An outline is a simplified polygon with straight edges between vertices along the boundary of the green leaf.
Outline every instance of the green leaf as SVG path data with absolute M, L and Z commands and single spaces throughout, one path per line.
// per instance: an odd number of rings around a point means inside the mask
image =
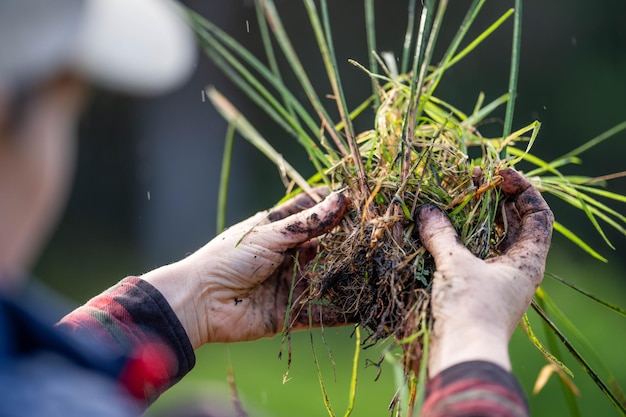
M 366 34 L 368 50 L 369 64 L 370 71 L 373 73 L 378 73 L 378 64 L 375 57 L 376 49 L 376 38 L 375 19 L 374 0 L 364 0 L 366 28 Z M 380 87 L 374 78 L 371 79 L 372 89 L 372 95 L 374 98 L 374 105 L 376 109 L 380 106 L 380 98 L 378 92 Z
M 580 146 L 562 156 L 561 158 L 566 157 L 576 156 L 582 153 L 587 150 L 596 146 L 605 140 L 610 138 L 614 136 L 618 133 L 626 129 L 626 120 L 599 135 Z
M 569 287 L 588 298 L 626 318 L 626 309 L 618 306 L 610 302 L 606 301 L 595 295 L 585 290 L 555 274 L 550 272 L 546 272 L 545 275 Z
M 408 17 L 407 27 L 404 40 L 403 47 L 402 57 L 401 62 L 401 73 L 406 74 L 408 71 L 410 59 L 409 58 L 412 48 L 412 42 L 414 30 L 416 11 L 416 0 L 409 0 L 408 5 L 407 17 Z
M 220 93 L 216 90 L 212 88 L 208 90 L 207 95 L 221 115 L 230 123 L 234 124 L 241 135 L 271 160 L 275 165 L 298 185 L 310 195 L 315 198 L 315 194 L 307 182 L 283 157 L 280 153 L 275 150 L 237 109 Z
M 353 357 L 353 361 L 352 372 L 350 382 L 350 388 L 348 402 L 348 407 L 343 417 L 349 417 L 354 409 L 356 397 L 359 362 L 360 353 L 361 347 L 361 329 L 358 325 L 355 329 L 355 349 Z
M 584 213 L 588 216 L 587 217 L 608 246 L 612 249 L 616 249 L 615 248 L 608 238 L 599 224 L 591 209 L 589 207 L 585 202 L 583 198 L 582 199 L 579 193 L 576 196 Z
M 562 376 L 559 378 L 560 386 L 568 408 L 570 412 L 570 417 L 580 417 L 581 415 L 576 396 L 569 381 L 565 380 L 566 376 Z M 547 323 L 543 320 L 543 325 L 548 343 L 552 352 L 556 355 L 561 356 L 556 336 Z M 543 302 L 540 298 L 538 302 L 539 306 L 543 308 Z
M 506 109 L 504 122 L 503 137 L 507 139 L 512 129 L 513 116 L 517 90 L 517 82 L 519 71 L 519 64 L 521 44 L 522 16 L 522 0 L 515 0 L 515 14 L 512 45 L 512 52 L 509 79 L 509 85 L 508 92 L 509 98 Z M 505 159 L 507 155 L 506 149 L 502 149 L 501 158 Z
M 592 193 L 606 198 L 614 200 L 619 202 L 626 203 L 626 195 L 619 194 L 605 190 L 587 186 L 579 185 L 574 186 L 580 190 L 584 191 L 588 193 Z M 618 216 L 626 222 L 626 217 L 618 213 L 613 210 L 610 211 L 616 215 L 620 215 Z
M 607 259 L 602 256 L 592 248 L 576 235 L 560 223 L 555 221 L 553 225 L 555 230 L 557 231 L 584 250 L 586 252 L 595 258 L 605 263 L 608 262 Z
M 329 168 L 328 157 L 322 153 L 316 143 L 302 128 L 299 121 L 291 112 L 292 107 L 307 125 L 313 134 L 319 135 L 319 127 L 304 108 L 283 83 L 281 79 L 277 77 L 255 57 L 231 37 L 223 32 L 219 28 L 196 13 L 191 13 L 192 18 L 202 46 L 218 67 L 249 97 L 274 120 L 288 132 L 296 137 L 310 156 L 315 166 L 320 170 L 319 162 Z M 288 103 L 289 108 L 285 108 L 263 85 L 259 79 L 254 75 L 231 53 L 223 46 L 225 45 L 232 49 L 245 63 L 258 72 L 260 76 L 274 87 Z
M 327 77 L 331 85 L 336 103 L 350 150 L 350 154 L 359 173 L 359 178 L 366 178 L 366 174 L 356 141 L 354 130 L 349 114 L 336 61 L 331 32 L 326 0 L 321 1 L 322 16 L 324 28 L 323 29 L 313 0 L 303 0 L 309 17 L 326 70 Z M 367 195 L 367 189 L 364 183 L 362 183 L 362 191 Z
M 488 116 L 498 107 L 505 103 L 509 100 L 509 95 L 508 93 L 501 96 L 484 107 L 481 108 L 477 107 L 472 115 L 462 121 L 462 125 L 466 127 L 474 126 L 481 122 Z
M 233 123 L 229 123 L 225 139 L 221 170 L 217 207 L 216 231 L 219 235 L 225 228 L 225 222 L 226 204 L 231 161 L 232 159 L 232 152 L 236 128 Z
M 622 215 L 614 210 L 583 193 L 580 193 L 573 189 L 561 183 L 554 185 L 543 183 L 544 191 L 561 199 L 574 207 L 598 217 L 618 231 L 623 235 L 626 233 L 624 227 L 608 216 L 613 215 L 619 220 L 623 222 L 626 218 Z M 597 223 L 593 225 L 599 227 Z M 585 204 L 585 201 L 591 205 Z
M 565 335 L 548 316 L 538 303 L 533 300 L 531 304 L 533 308 L 553 331 L 576 360 L 584 371 L 589 375 L 594 382 L 619 412 L 622 416 L 626 416 L 626 410 L 625 405 L 620 402 L 619 398 L 626 398 L 621 390 L 616 384 L 611 384 L 612 390 L 598 373 L 593 368 L 587 359 L 579 352 Z M 602 372 L 606 375 L 609 380 L 615 381 L 615 379 L 591 345 L 578 329 L 574 325 L 556 306 L 541 287 L 537 290 L 536 295 L 541 302 L 544 302 L 549 309 L 556 314 L 566 327 L 575 337 L 576 341 L 584 346 L 589 355 L 593 357 L 595 363 L 602 368 Z
M 532 343 L 541 353 L 548 361 L 562 370 L 568 375 L 573 378 L 574 376 L 571 370 L 562 362 L 545 348 L 541 342 L 536 336 L 532 329 L 532 327 L 528 318 L 527 313 L 525 313 L 522 318 L 521 324 L 522 328 L 529 338 Z
M 263 2 L 266 18 L 273 29 L 273 33 L 287 61 L 292 69 L 315 111 L 330 135 L 338 149 L 344 156 L 348 154 L 346 148 L 346 142 L 336 130 L 332 121 L 314 88 L 307 73 L 298 56 L 284 27 L 277 11 L 273 0 L 266 0 Z
M 458 48 L 478 15 L 479 12 L 486 0 L 473 0 L 454 38 L 445 53 L 440 65 L 434 72 L 427 77 L 427 80 L 431 81 L 431 94 L 438 86 L 446 70 L 452 65 L 451 63 Z
M 514 13 L 514 9 L 511 8 L 504 13 L 498 20 L 491 25 L 476 38 L 467 46 L 463 50 L 457 54 L 452 58 L 443 66 L 439 67 L 438 71 L 444 71 L 448 69 L 460 61 L 478 46 L 497 29 Z M 433 74 L 437 73 L 435 71 Z

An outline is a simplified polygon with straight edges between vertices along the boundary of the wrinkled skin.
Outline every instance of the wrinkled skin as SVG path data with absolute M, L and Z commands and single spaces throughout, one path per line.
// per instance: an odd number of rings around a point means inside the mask
M 339 223 L 348 205 L 343 194 L 333 193 L 317 205 L 307 195 L 302 195 L 268 212 L 262 212 L 228 229 L 196 252 L 179 262 L 153 271 L 142 277 L 162 292 L 181 320 L 195 348 L 205 343 L 241 341 L 273 336 L 282 330 L 292 282 L 296 283 L 292 300 L 297 300 L 308 288 L 306 280 L 301 279 L 300 267 L 315 257 L 317 251 L 315 238 L 329 231 Z M 429 365 L 431 374 L 456 361 L 481 358 L 495 361 L 509 367 L 507 347 L 512 332 L 529 303 L 542 278 L 552 230 L 552 213 L 538 191 L 524 178 L 514 170 L 503 170 L 501 188 L 506 196 L 505 207 L 509 238 L 504 243 L 502 256 L 487 260 L 478 259 L 463 246 L 444 212 L 433 206 L 424 205 L 418 213 L 420 238 L 435 259 L 437 268 L 433 284 L 432 312 L 435 319 L 434 338 Z M 309 325 L 309 307 L 315 325 L 322 318 L 326 326 L 350 323 L 354 318 L 340 316 L 330 307 L 308 306 L 296 311 L 295 317 L 291 317 L 292 331 Z
M 444 212 L 431 205 L 423 206 L 419 213 L 419 233 L 423 244 L 435 259 L 436 267 L 432 291 L 432 311 L 434 323 L 432 355 L 429 359 L 429 370 L 432 375 L 453 364 L 464 360 L 479 359 L 490 360 L 510 369 L 507 346 L 514 329 L 531 302 L 532 297 L 542 280 L 552 232 L 553 214 L 540 194 L 527 179 L 512 169 L 506 169 L 498 173 L 504 178 L 500 187 L 506 197 L 504 204 L 508 229 L 508 237 L 502 244 L 502 255 L 486 260 L 479 259 L 463 246 Z
M 261 212 L 225 231 L 196 252 L 181 261 L 146 274 L 142 278 L 150 282 L 165 295 L 181 320 L 194 347 L 211 342 L 224 342 L 241 341 L 273 336 L 282 330 L 289 296 L 293 280 L 298 283 L 293 294 L 295 300 L 307 287 L 306 283 L 300 281 L 300 269 L 296 268 L 294 277 L 294 257 L 298 255 L 298 265 L 302 266 L 316 256 L 316 242 L 314 238 L 328 231 L 338 224 L 346 210 L 347 200 L 342 194 L 333 193 L 316 206 L 310 197 L 301 195 L 268 212 Z M 305 308 L 295 320 L 294 330 L 309 325 L 308 312 Z M 333 324 L 346 321 L 342 318 L 333 316 L 329 310 L 329 321 Z M 312 317 L 319 321 L 319 311 L 315 311 Z

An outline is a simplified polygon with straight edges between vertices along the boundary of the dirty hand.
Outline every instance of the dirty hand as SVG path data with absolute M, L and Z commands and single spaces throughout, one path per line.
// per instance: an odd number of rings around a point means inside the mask
M 294 272 L 293 260 L 296 255 L 300 264 L 312 259 L 316 252 L 315 237 L 327 232 L 339 223 L 347 206 L 345 197 L 338 193 L 332 193 L 316 206 L 311 198 L 303 194 L 270 211 L 261 212 L 250 218 L 229 228 L 190 256 L 176 263 L 152 271 L 141 277 L 157 288 L 165 297 L 181 321 L 194 348 L 210 342 L 228 342 L 250 340 L 274 335 L 282 329 Z M 307 288 L 303 282 L 297 289 Z
M 530 304 L 533 294 L 543 278 L 546 258 L 551 239 L 553 215 L 540 193 L 521 175 L 510 168 L 499 172 L 503 179 L 501 189 L 506 197 L 504 204 L 508 229 L 508 238 L 503 244 L 503 252 L 500 256 L 485 260 L 479 259 L 463 246 L 445 213 L 431 205 L 424 206 L 419 213 L 419 233 L 423 244 L 434 257 L 436 265 L 432 291 L 432 312 L 434 319 L 433 341 L 429 361 L 429 374 L 433 376 L 452 365 L 471 360 L 487 360 L 510 370 L 508 343 L 517 324 Z

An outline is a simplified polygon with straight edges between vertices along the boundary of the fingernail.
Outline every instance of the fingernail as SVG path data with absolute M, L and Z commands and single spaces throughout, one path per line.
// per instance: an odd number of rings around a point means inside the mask
M 434 213 L 441 213 L 442 211 L 439 207 L 432 203 L 426 203 L 419 206 L 416 211 L 417 216 L 420 220 L 420 221 L 430 216 Z
M 325 200 L 337 205 L 337 206 L 341 206 L 349 204 L 351 200 L 345 195 L 345 193 L 338 191 L 333 191 L 327 196 Z

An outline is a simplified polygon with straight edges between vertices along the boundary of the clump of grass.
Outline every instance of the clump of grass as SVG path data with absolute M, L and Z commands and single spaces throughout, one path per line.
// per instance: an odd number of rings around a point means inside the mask
M 367 67 L 351 61 L 372 83 L 372 95 L 355 109 L 348 109 L 337 66 L 326 1 L 303 0 L 325 68 L 339 120 L 333 120 L 301 63 L 272 0 L 255 1 L 268 64 L 262 62 L 215 25 L 192 13 L 192 17 L 203 47 L 219 68 L 253 101 L 302 145 L 318 173 L 307 180 L 279 154 L 229 101 L 212 87 L 207 92 L 217 109 L 247 139 L 275 162 L 290 184 L 286 198 L 300 191 L 309 192 L 315 184 L 344 190 L 353 204 L 339 227 L 321 239 L 319 255 L 304 274 L 310 279 L 310 292 L 293 303 L 292 309 L 304 309 L 308 303 L 331 304 L 368 331 L 363 346 L 390 338 L 405 348 L 404 364 L 412 403 L 420 400 L 418 378 L 424 378 L 425 367 L 417 366 L 422 358 L 408 353 L 427 349 L 430 321 L 428 306 L 434 265 L 415 232 L 416 209 L 423 203 L 434 203 L 447 212 L 463 242 L 477 257 L 488 258 L 498 254 L 498 247 L 506 234 L 500 214 L 499 170 L 524 162 L 533 167 L 525 174 L 537 188 L 564 200 L 581 210 L 602 236 L 606 237 L 598 219 L 625 234 L 626 217 L 596 199 L 594 195 L 626 203 L 626 197 L 602 190 L 603 178 L 561 175 L 560 167 L 579 162 L 578 154 L 626 128 L 625 122 L 554 161 L 545 161 L 530 153 L 541 124 L 534 122 L 511 133 L 518 67 L 521 30 L 521 0 L 517 0 L 508 93 L 486 104 L 482 93 L 469 114 L 438 98 L 435 93 L 447 70 L 466 56 L 515 13 L 512 8 L 468 43 L 465 38 L 486 0 L 473 0 L 457 33 L 438 63 L 432 63 L 437 37 L 449 2 L 424 0 L 418 21 L 410 12 L 399 70 L 395 58 L 373 52 Z M 500 106 L 506 106 L 503 133 L 498 137 L 483 137 L 478 126 Z M 583 366 L 619 411 L 626 413 L 619 388 L 607 386 L 592 368 Z M 564 376 L 572 373 L 541 344 L 525 319 L 524 325 L 530 340 Z M 300 85 L 286 86 L 277 64 L 275 47 L 279 47 Z M 555 228 L 594 257 L 603 260 L 602 256 L 558 221 Z M 373 0 L 365 0 L 369 48 L 375 49 Z M 371 129 L 357 133 L 352 125 L 355 118 L 369 117 Z M 561 338 L 562 334 L 536 302 L 533 306 Z M 311 112 L 294 92 L 299 88 L 306 95 Z M 408 0 L 409 11 L 417 10 L 416 0 Z M 537 300 L 550 304 L 543 290 Z M 576 349 L 568 342 L 565 347 L 577 357 Z
M 333 184 L 344 187 L 353 204 L 340 228 L 324 237 L 317 261 L 311 264 L 313 290 L 311 301 L 326 301 L 341 309 L 347 316 L 356 318 L 362 326 L 370 329 L 369 339 L 375 341 L 391 336 L 401 338 L 420 329 L 412 329 L 419 312 L 427 305 L 434 262 L 422 246 L 415 230 L 415 211 L 423 203 L 432 203 L 449 212 L 464 244 L 474 253 L 482 258 L 493 256 L 504 232 L 495 226 L 500 196 L 496 186 L 501 179 L 496 173 L 508 163 L 499 158 L 498 142 L 478 137 L 475 126 L 465 124 L 467 117 L 457 113 L 444 103 L 432 101 L 428 103 L 411 139 L 405 139 L 401 130 L 411 94 L 410 85 L 400 80 L 394 80 L 381 90 L 374 129 L 360 133 L 356 138 L 366 180 L 363 188 L 357 168 L 349 157 L 343 159 L 327 172 Z M 470 146 L 479 148 L 482 156 L 474 160 L 468 156 Z

